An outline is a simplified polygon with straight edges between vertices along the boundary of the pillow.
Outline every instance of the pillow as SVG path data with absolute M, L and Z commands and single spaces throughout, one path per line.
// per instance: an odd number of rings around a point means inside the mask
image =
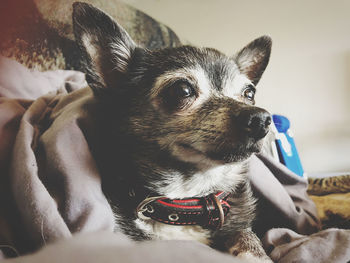
M 29 68 L 34 68 L 40 71 L 62 69 L 70 69 L 81 70 L 80 55 L 74 39 L 72 27 L 72 5 L 76 0 L 59 1 L 53 0 L 3 0 L 0 12 L 0 33 L 1 37 L 0 48 L 0 55 L 14 59 Z M 174 47 L 180 45 L 180 40 L 172 30 L 166 26 L 156 21 L 142 12 L 118 0 L 87 0 L 87 2 L 105 11 L 115 18 L 126 30 L 136 42 L 150 49 L 156 49 L 166 47 Z

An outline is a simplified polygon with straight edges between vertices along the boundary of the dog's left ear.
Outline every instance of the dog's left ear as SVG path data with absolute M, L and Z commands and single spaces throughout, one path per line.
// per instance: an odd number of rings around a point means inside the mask
M 271 51 L 272 41 L 269 36 L 263 36 L 256 39 L 250 43 L 246 46 L 234 56 L 234 58 L 241 72 L 247 76 L 252 82 L 255 86 L 258 83 L 263 73 L 264 72 L 269 61 Z
M 107 14 L 89 4 L 76 1 L 73 5 L 73 29 L 76 41 L 80 49 L 86 72 L 86 80 L 97 95 L 102 93 L 106 90 L 117 88 L 121 78 L 128 70 L 129 62 L 136 45 L 126 31 L 115 21 Z

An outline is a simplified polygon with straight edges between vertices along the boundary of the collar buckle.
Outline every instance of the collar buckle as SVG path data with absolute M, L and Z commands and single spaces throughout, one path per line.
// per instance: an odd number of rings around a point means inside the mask
M 152 218 L 144 215 L 144 211 L 145 213 L 146 211 L 151 214 L 152 213 L 154 212 L 154 208 L 149 204 L 157 200 L 162 199 L 167 197 L 164 196 L 157 196 L 153 197 L 148 197 L 145 199 L 137 206 L 136 211 L 136 216 L 141 219 L 144 220 L 148 220 Z

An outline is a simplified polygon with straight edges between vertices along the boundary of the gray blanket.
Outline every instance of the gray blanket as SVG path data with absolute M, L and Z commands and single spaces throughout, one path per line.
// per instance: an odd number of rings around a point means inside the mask
M 96 102 L 81 73 L 72 71 L 41 72 L 32 72 L 15 62 L 0 58 L 0 153 L 0 257 L 20 256 L 37 250 L 44 246 L 44 250 L 31 256 L 15 259 L 19 262 L 40 262 L 47 258 L 65 258 L 65 262 L 87 261 L 101 254 L 111 262 L 116 258 L 123 262 L 137 262 L 147 260 L 151 262 L 212 262 L 216 259 L 226 262 L 234 259 L 194 242 L 162 241 L 137 244 L 130 241 L 125 244 L 121 241 L 125 239 L 121 234 L 111 237 L 114 220 L 112 210 L 101 189 L 101 178 L 90 150 L 97 140 L 94 135 Z M 260 236 L 267 251 L 272 259 L 277 262 L 345 262 L 350 259 L 350 230 L 331 229 L 319 232 L 319 223 L 315 206 L 306 193 L 307 181 L 295 175 L 281 165 L 263 155 L 256 155 L 251 158 L 249 174 L 255 194 L 259 199 L 255 230 Z M 174 258 L 166 256 L 170 249 L 178 252 Z M 76 255 L 71 251 L 82 251 L 89 250 L 86 254 Z M 78 233 L 87 237 L 70 238 Z M 48 90 L 52 93 L 43 96 Z M 93 234 L 103 230 L 105 233 Z M 75 241 L 84 239 L 86 242 Z

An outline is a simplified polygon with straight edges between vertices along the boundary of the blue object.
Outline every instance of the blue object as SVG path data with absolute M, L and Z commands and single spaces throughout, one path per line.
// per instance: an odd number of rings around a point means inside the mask
M 277 130 L 276 135 L 276 144 L 279 160 L 283 164 L 289 169 L 298 175 L 304 178 L 304 172 L 295 144 L 292 134 L 290 130 L 290 121 L 286 117 L 279 115 L 272 115 L 273 121 L 275 126 Z

